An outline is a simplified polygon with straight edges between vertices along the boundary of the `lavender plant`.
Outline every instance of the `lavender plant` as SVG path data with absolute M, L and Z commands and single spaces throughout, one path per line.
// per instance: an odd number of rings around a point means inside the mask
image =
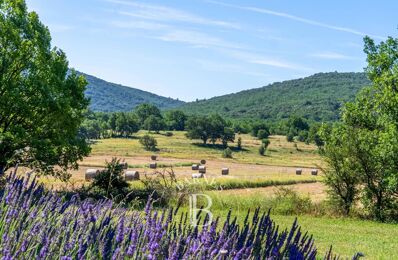
M 149 200 L 143 212 L 130 210 L 116 206 L 109 200 L 96 201 L 82 200 L 76 195 L 69 199 L 54 192 L 45 190 L 35 179 L 17 177 L 13 175 L 8 177 L 6 186 L 0 195 L 0 256 L 4 259 L 60 259 L 64 260 L 75 259 L 287 259 L 316 259 L 317 253 L 312 237 L 302 232 L 295 221 L 290 230 L 280 231 L 268 214 L 261 214 L 257 209 L 250 219 L 249 213 L 241 226 L 235 218 L 231 218 L 231 211 L 222 225 L 219 219 L 211 221 L 207 215 L 198 218 L 197 225 L 191 225 L 187 212 L 177 215 L 177 209 L 155 210 Z M 330 254 L 327 258 L 332 258 Z

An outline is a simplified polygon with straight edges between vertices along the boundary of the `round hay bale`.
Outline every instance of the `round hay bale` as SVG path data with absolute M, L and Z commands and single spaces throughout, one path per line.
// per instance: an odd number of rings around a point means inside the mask
M 302 173 L 302 169 L 298 168 L 296 170 L 296 175 L 301 175 Z
M 312 175 L 317 176 L 318 174 L 318 169 L 312 169 L 311 172 Z
M 203 174 L 201 173 L 195 173 L 193 174 L 192 175 L 192 179 L 201 178 L 203 178 Z
M 206 164 L 206 160 L 202 159 L 200 162 L 200 164 L 205 165 Z
M 150 169 L 156 169 L 157 167 L 157 163 L 150 163 L 149 166 Z
M 137 171 L 126 171 L 125 174 L 125 180 L 128 181 L 139 180 L 140 178 L 139 172 Z
M 199 173 L 203 173 L 202 174 L 206 173 L 206 166 L 201 165 L 200 167 L 199 165 Z
M 119 164 L 121 168 L 125 170 L 128 169 L 128 163 L 126 162 L 120 162 Z
M 100 170 L 98 169 L 87 169 L 85 173 L 85 180 L 88 181 L 92 180 L 93 179 L 100 174 Z
M 156 161 L 157 159 L 157 155 L 151 155 L 151 160 Z
M 229 175 L 229 168 L 222 168 L 221 172 L 223 176 L 224 175 Z
M 199 170 L 199 166 L 197 164 L 193 164 L 192 166 L 192 170 L 196 171 Z

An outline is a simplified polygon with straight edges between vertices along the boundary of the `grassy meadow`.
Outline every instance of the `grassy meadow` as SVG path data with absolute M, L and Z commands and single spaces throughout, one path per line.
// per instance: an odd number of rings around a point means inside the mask
M 299 142 L 293 143 L 287 142 L 285 136 L 270 136 L 271 142 L 265 156 L 259 155 L 258 150 L 261 141 L 247 134 L 239 135 L 242 139 L 242 151 L 237 150 L 236 144 L 230 144 L 233 154 L 233 159 L 222 158 L 222 149 L 220 145 L 203 145 L 198 141 L 186 139 L 184 132 L 173 132 L 173 136 L 166 136 L 162 134 L 152 134 L 158 140 L 158 161 L 159 171 L 168 171 L 172 169 L 181 185 L 194 183 L 201 187 L 205 194 L 211 197 L 213 203 L 211 213 L 224 219 L 229 209 L 242 221 L 248 210 L 259 207 L 265 211 L 272 207 L 271 215 L 276 222 L 282 228 L 290 227 L 296 215 L 303 229 L 314 235 L 317 247 L 322 254 L 327 251 L 330 245 L 334 245 L 334 252 L 348 258 L 358 251 L 364 253 L 367 259 L 391 259 L 398 256 L 392 253 L 398 251 L 398 240 L 393 241 L 398 235 L 398 226 L 391 224 L 383 224 L 375 222 L 355 219 L 330 216 L 324 214 L 316 215 L 317 209 L 311 208 L 310 212 L 305 211 L 306 207 L 316 207 L 324 203 L 327 198 L 326 189 L 322 182 L 322 173 L 315 177 L 310 174 L 311 168 L 322 166 L 322 161 L 316 150 L 315 146 Z M 84 180 L 84 173 L 87 168 L 104 168 L 105 161 L 117 156 L 129 163 L 129 169 L 138 170 L 142 176 L 153 172 L 148 166 L 153 152 L 145 151 L 139 143 L 138 138 L 147 132 L 141 130 L 134 138 L 126 139 L 120 138 L 108 139 L 95 141 L 92 147 L 92 152 L 90 156 L 84 159 L 79 170 L 73 172 L 69 185 L 78 185 L 87 184 Z M 300 202 L 304 205 L 298 205 L 296 211 L 290 212 L 293 206 L 287 203 L 298 203 L 294 201 L 278 200 L 274 197 L 280 192 L 280 187 L 289 188 L 301 197 Z M 190 166 L 194 163 L 198 163 L 202 158 L 206 160 L 207 171 L 205 179 L 191 180 L 192 171 Z M 56 187 L 58 182 L 51 178 L 40 178 L 45 183 Z M 130 183 L 131 187 L 138 190 L 144 188 L 143 183 L 135 181 Z M 227 167 L 231 170 L 229 176 L 221 176 L 222 167 Z M 296 175 L 294 170 L 299 167 L 303 169 L 303 175 Z

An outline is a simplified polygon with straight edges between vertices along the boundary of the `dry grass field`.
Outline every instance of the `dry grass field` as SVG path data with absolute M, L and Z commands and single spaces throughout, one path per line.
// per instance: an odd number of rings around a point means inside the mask
M 213 200 L 212 213 L 216 216 L 225 217 L 229 208 L 233 208 L 233 213 L 239 219 L 244 217 L 248 209 L 259 207 L 266 209 L 269 205 L 270 199 L 277 194 L 281 187 L 286 187 L 309 199 L 314 203 L 321 203 L 326 197 L 325 187 L 322 183 L 322 173 L 318 176 L 311 176 L 310 170 L 315 167 L 322 166 L 322 161 L 316 150 L 315 146 L 297 142 L 297 148 L 291 143 L 287 142 L 285 136 L 270 136 L 271 143 L 265 157 L 258 154 L 259 141 L 249 135 L 241 135 L 243 147 L 243 151 L 238 151 L 233 143 L 229 145 L 233 151 L 233 159 L 222 159 L 222 148 L 201 145 L 199 141 L 188 140 L 182 132 L 173 132 L 173 136 L 169 137 L 163 135 L 153 134 L 158 142 L 157 161 L 160 171 L 173 169 L 178 179 L 182 182 L 191 180 L 192 171 L 190 165 L 203 159 L 207 160 L 207 168 L 206 179 L 200 181 L 215 183 L 221 187 L 230 187 L 226 189 L 205 191 Z M 313 234 L 321 253 L 326 252 L 331 244 L 335 246 L 334 251 L 344 257 L 348 258 L 358 251 L 365 253 L 367 259 L 394 259 L 398 256 L 392 252 L 398 252 L 397 243 L 395 239 L 398 233 L 398 226 L 391 224 L 381 224 L 376 222 L 342 218 L 326 217 L 316 217 L 304 214 L 299 216 L 299 222 L 305 230 Z M 84 172 L 89 168 L 99 168 L 104 167 L 106 161 L 116 157 L 128 162 L 129 168 L 138 170 L 141 174 L 154 172 L 148 167 L 152 153 L 144 150 L 137 139 L 146 132 L 140 131 L 134 139 L 112 139 L 98 140 L 93 144 L 91 155 L 84 159 L 79 170 L 72 172 L 72 177 L 69 184 L 61 183 L 51 178 L 40 178 L 43 182 L 56 188 L 67 188 L 73 185 L 77 187 L 87 183 L 84 179 Z M 273 212 L 273 219 L 284 228 L 290 225 L 295 217 L 287 215 L 279 215 Z M 229 176 L 221 176 L 221 170 L 224 166 L 230 169 Z M 131 182 L 132 189 L 142 187 L 140 182 Z M 303 174 L 299 176 L 295 174 L 296 168 L 303 168 Z M 278 187 L 272 185 L 277 183 Z M 291 185 L 280 185 L 289 183 Z

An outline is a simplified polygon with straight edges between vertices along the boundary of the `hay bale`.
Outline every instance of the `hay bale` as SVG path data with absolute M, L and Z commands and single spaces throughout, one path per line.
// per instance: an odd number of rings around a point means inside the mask
M 201 173 L 195 173 L 193 174 L 192 175 L 192 179 L 201 178 L 203 178 L 203 174 Z
M 223 176 L 224 175 L 229 175 L 229 168 L 222 168 L 221 172 Z
M 128 181 L 139 180 L 140 178 L 139 172 L 137 171 L 126 171 L 125 174 L 125 180 Z
M 301 175 L 302 173 L 302 169 L 298 168 L 296 170 L 296 175 Z
M 206 166 L 202 165 L 200 166 L 199 167 L 199 173 L 203 173 L 202 174 L 206 173 Z
M 157 159 L 157 155 L 151 155 L 151 160 L 156 161 Z
M 197 164 L 193 164 L 192 166 L 192 170 L 196 171 L 199 170 L 199 166 Z
M 157 167 L 157 163 L 156 162 L 154 163 L 150 163 L 149 166 L 150 169 L 156 169 Z
M 128 169 L 128 163 L 126 162 L 120 162 L 119 164 L 121 168 L 125 170 Z
M 202 159 L 200 162 L 200 164 L 205 165 L 206 164 L 206 160 Z
M 85 180 L 88 181 L 92 180 L 93 179 L 100 174 L 100 170 L 98 169 L 87 169 L 85 173 Z
M 318 175 L 318 169 L 312 169 L 311 172 L 311 174 L 315 176 Z

